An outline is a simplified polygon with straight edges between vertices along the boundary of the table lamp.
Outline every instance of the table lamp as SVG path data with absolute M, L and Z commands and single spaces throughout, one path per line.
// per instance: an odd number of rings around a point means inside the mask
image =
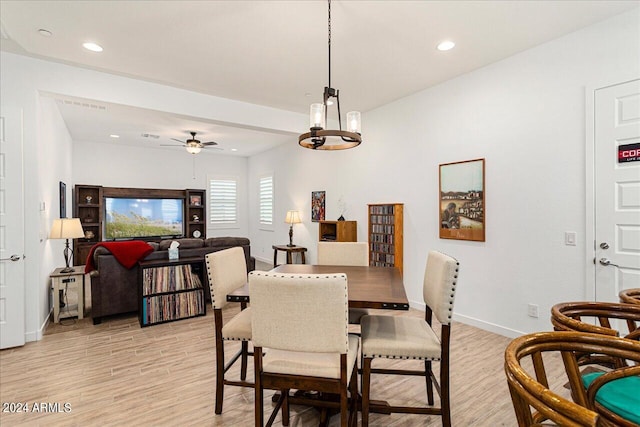
M 299 216 L 299 211 L 295 210 L 289 210 L 291 211 L 287 211 L 285 222 L 286 223 L 290 224 L 289 236 L 290 240 L 289 244 L 287 246 L 291 247 L 296 246 L 292 243 L 293 231 L 293 224 L 300 223 L 301 223 L 300 214 Z
M 64 255 L 66 266 L 65 268 L 61 270 L 61 273 L 67 273 L 75 271 L 70 265 L 72 260 L 73 252 L 69 245 L 69 239 L 80 238 L 84 237 L 83 229 L 79 218 L 62 218 L 60 219 L 55 219 L 53 223 L 49 237 L 51 239 L 66 239 Z

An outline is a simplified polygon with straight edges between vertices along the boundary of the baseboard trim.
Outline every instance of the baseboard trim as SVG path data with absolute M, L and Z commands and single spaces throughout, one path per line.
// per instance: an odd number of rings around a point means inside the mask
M 45 331 L 50 321 L 52 314 L 51 310 L 49 314 L 45 319 L 43 323 L 40 328 L 34 331 L 29 332 L 25 332 L 25 342 L 33 342 L 42 340 Z
M 524 332 L 518 331 L 488 322 L 477 319 L 472 317 L 459 314 L 454 312 L 453 316 L 453 320 L 468 325 L 473 326 L 486 331 L 510 338 L 516 338 L 525 334 Z M 423 302 L 410 301 L 410 307 L 424 312 L 426 308 Z

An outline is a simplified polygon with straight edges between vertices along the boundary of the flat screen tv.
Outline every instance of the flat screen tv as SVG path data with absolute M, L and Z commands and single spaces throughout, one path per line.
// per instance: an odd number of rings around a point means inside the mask
M 146 237 L 154 237 L 167 236 L 178 237 L 184 235 L 184 200 L 179 198 L 125 198 L 105 197 L 105 240 L 113 240 Z

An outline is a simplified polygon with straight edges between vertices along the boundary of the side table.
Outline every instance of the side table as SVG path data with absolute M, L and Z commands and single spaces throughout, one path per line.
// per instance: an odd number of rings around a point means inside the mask
M 274 268 L 278 266 L 277 259 L 278 251 L 286 252 L 286 264 L 292 264 L 292 253 L 301 253 L 301 258 L 302 264 L 306 264 L 305 254 L 308 248 L 299 246 L 293 245 L 295 246 L 281 245 L 273 245 L 272 247 L 274 250 Z
M 78 298 L 77 309 L 71 310 L 71 306 L 64 309 L 70 314 L 64 317 L 72 317 L 77 315 L 78 319 L 83 319 L 84 311 L 84 303 L 85 269 L 85 265 L 73 267 L 74 271 L 67 273 L 62 273 L 63 268 L 57 268 L 50 276 L 52 281 L 53 295 L 54 323 L 59 323 L 60 319 L 60 291 L 71 285 L 76 287 Z

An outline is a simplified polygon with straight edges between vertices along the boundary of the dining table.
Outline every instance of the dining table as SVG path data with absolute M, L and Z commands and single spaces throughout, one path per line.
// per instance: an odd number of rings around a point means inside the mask
M 409 304 L 404 287 L 402 275 L 397 267 L 361 266 L 341 266 L 294 264 L 282 264 L 270 271 L 278 273 L 303 274 L 326 274 L 343 273 L 347 275 L 348 297 L 349 308 L 364 308 L 394 310 L 409 310 Z M 250 302 L 248 284 L 226 295 L 228 302 Z

